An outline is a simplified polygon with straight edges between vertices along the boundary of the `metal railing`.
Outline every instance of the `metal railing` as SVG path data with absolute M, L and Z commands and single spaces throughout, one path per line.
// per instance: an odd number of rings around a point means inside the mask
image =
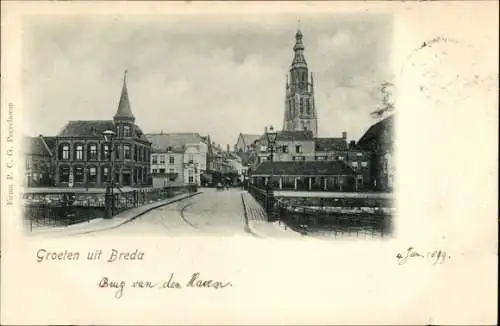
M 97 193 L 91 194 L 83 192 L 81 193 L 27 193 L 22 195 L 24 202 L 23 208 L 25 220 L 29 223 L 30 228 L 41 226 L 64 226 L 85 221 L 104 216 L 104 211 L 106 206 L 104 193 Z M 113 194 L 113 215 L 116 215 L 127 210 L 173 197 L 180 194 L 194 192 L 198 191 L 196 185 L 190 185 L 188 186 L 181 186 L 151 189 L 139 189 L 123 192 L 118 192 Z
M 253 197 L 265 210 L 268 222 L 278 221 L 295 230 L 302 233 L 321 232 L 329 232 L 335 235 L 354 234 L 366 234 L 382 236 L 392 233 L 392 201 L 384 198 L 325 198 L 309 197 L 305 198 L 283 197 L 276 197 L 271 189 L 263 189 L 249 184 L 248 191 Z

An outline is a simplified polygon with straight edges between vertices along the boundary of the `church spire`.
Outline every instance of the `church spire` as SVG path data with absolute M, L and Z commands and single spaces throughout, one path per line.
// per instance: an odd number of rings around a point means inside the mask
M 135 120 L 135 118 L 131 110 L 127 87 L 127 70 L 125 70 L 124 74 L 122 91 L 117 111 L 114 117 L 116 119 L 130 119 Z
M 295 35 L 296 42 L 293 48 L 295 55 L 294 53 L 294 58 L 292 64 L 292 69 L 295 68 L 307 68 L 307 64 L 303 53 L 304 49 L 304 46 L 302 40 L 303 36 L 301 31 L 300 28 L 300 20 L 299 22 L 299 26 Z

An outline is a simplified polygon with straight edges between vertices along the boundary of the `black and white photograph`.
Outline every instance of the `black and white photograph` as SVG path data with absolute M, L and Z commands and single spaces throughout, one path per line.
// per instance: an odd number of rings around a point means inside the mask
M 492 325 L 497 320 L 498 214 L 498 2 L 484 1 L 1 1 L 1 126 L 0 325 Z
M 319 236 L 333 239 L 390 237 L 395 214 L 393 193 L 396 175 L 393 128 L 395 116 L 393 73 L 390 68 L 392 20 L 391 14 L 367 14 L 313 15 L 278 15 L 265 21 L 255 17 L 129 17 L 110 20 L 92 17 L 65 19 L 41 17 L 26 18 L 23 36 L 23 96 L 30 111 L 24 139 L 25 169 L 22 195 L 27 229 L 32 234 L 69 233 L 98 234 L 144 233 L 229 235 L 245 233 L 257 237 Z

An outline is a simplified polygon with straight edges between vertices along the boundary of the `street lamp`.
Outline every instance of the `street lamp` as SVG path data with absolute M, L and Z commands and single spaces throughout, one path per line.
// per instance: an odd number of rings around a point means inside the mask
M 268 130 L 267 126 L 266 129 L 267 148 L 269 152 L 270 150 L 271 173 L 270 178 L 270 183 L 269 181 L 266 188 L 267 194 L 267 208 L 268 214 L 270 214 L 272 209 L 273 201 L 273 168 L 274 150 L 277 136 L 277 132 L 274 131 L 274 127 L 271 125 Z
M 112 159 L 113 147 L 113 140 L 115 132 L 111 130 L 105 130 L 103 133 L 104 138 L 106 143 L 108 143 L 108 150 L 107 152 L 109 165 L 108 178 L 108 183 L 106 187 L 105 200 L 105 218 L 111 219 L 113 215 L 114 205 L 114 196 L 113 192 L 114 188 L 114 160 Z

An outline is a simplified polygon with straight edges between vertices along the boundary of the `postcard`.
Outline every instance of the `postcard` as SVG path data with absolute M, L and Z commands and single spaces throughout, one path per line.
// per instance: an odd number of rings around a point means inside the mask
M 321 324 L 359 325 L 416 324 L 491 324 L 496 322 L 497 301 L 498 55 L 498 5 L 493 2 L 138 2 L 30 2 L 2 2 L 1 255 L 1 323 L 10 325 Z

